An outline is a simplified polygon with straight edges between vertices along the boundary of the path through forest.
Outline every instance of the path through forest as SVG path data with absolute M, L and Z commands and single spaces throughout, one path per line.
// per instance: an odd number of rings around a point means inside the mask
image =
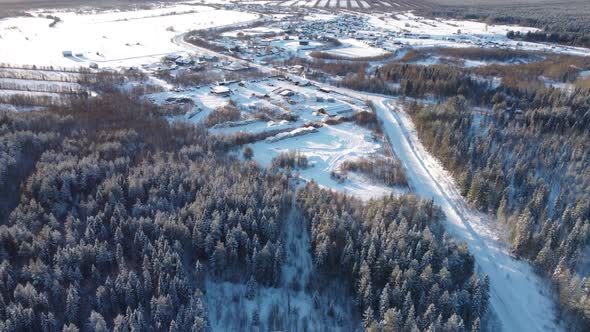
M 490 276 L 490 298 L 491 308 L 497 316 L 504 331 L 554 331 L 563 329 L 555 323 L 555 307 L 549 291 L 549 284 L 539 277 L 527 262 L 515 259 L 510 254 L 508 249 L 498 238 L 490 223 L 496 222 L 469 207 L 459 192 L 451 176 L 432 155 L 429 154 L 419 140 L 413 124 L 398 102 L 381 97 L 368 96 L 375 104 L 378 118 L 382 121 L 384 131 L 388 137 L 393 149 L 403 164 L 412 190 L 416 195 L 426 199 L 434 199 L 435 204 L 441 207 L 446 216 L 445 227 L 448 233 L 458 240 L 466 242 L 475 258 L 477 272 Z

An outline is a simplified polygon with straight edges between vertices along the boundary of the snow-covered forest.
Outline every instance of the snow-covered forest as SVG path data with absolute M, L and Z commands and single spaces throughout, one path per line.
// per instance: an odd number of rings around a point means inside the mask
M 91 102 L 34 113 L 2 113 L 0 120 L 2 131 L 2 198 L 3 224 L 0 228 L 0 318 L 3 331 L 82 329 L 92 331 L 137 329 L 142 330 L 204 330 L 218 318 L 208 316 L 204 301 L 217 283 L 243 283 L 245 288 L 234 288 L 233 299 L 251 307 L 257 291 L 283 287 L 317 300 L 314 310 L 333 318 L 333 326 L 355 328 L 341 310 L 348 305 L 322 298 L 323 285 L 337 279 L 355 304 L 352 314 L 363 318 L 366 328 L 380 326 L 410 330 L 432 328 L 453 331 L 478 325 L 487 305 L 487 281 L 474 275 L 473 260 L 467 250 L 447 237 L 438 221 L 442 215 L 432 203 L 411 196 L 391 197 L 365 204 L 321 189 L 312 184 L 298 191 L 296 207 L 292 201 L 296 192 L 288 171 L 260 169 L 254 162 L 241 162 L 226 154 L 227 145 L 208 135 L 203 127 L 168 124 L 150 107 L 118 94 L 109 94 Z M 300 266 L 295 274 L 282 271 L 294 241 L 289 241 L 288 220 L 310 232 L 313 263 Z M 253 327 L 285 329 L 290 326 L 272 319 L 273 311 L 254 311 L 241 322 Z M 307 328 L 308 317 L 301 315 L 298 330 Z M 291 209 L 301 209 L 303 215 L 289 217 Z M 310 250 L 302 245 L 298 250 Z
M 0 2 L 0 331 L 93 331 L 368 331 L 381 332 L 586 331 L 590 329 L 590 55 L 589 4 L 574 0 L 563 5 L 542 0 L 475 0 L 468 6 L 457 0 L 284 0 L 246 1 L 208 0 L 105 2 L 89 8 L 87 0 Z

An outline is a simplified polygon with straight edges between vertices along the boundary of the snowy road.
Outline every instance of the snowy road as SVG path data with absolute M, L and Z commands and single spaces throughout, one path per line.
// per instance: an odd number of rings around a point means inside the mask
M 497 239 L 487 217 L 469 208 L 457 190 L 451 177 L 436 160 L 429 154 L 418 140 L 414 126 L 409 118 L 394 101 L 389 101 L 383 97 L 370 97 L 375 103 L 378 117 L 383 123 L 384 132 L 388 135 L 393 149 L 404 165 L 407 177 L 415 194 L 427 199 L 432 198 L 442 209 L 447 217 L 445 227 L 448 233 L 458 240 L 466 242 L 475 258 L 477 272 L 490 276 L 490 303 L 502 326 L 502 331 L 557 331 L 563 329 L 555 323 L 555 313 L 554 304 L 550 296 L 549 285 L 536 275 L 529 264 L 511 257 L 507 249 Z

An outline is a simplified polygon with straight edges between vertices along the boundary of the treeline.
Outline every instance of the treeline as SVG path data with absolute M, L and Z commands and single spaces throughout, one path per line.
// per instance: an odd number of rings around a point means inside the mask
M 284 175 L 267 173 L 251 163 L 242 164 L 224 154 L 225 145 L 208 136 L 204 128 L 170 124 L 149 105 L 135 102 L 118 94 L 107 94 L 100 98 L 45 112 L 0 114 L 0 172 L 2 213 L 0 221 L 0 330 L 7 331 L 90 331 L 167 330 L 202 331 L 207 329 L 208 323 L 200 289 L 205 276 L 227 280 L 248 280 L 251 276 L 261 285 L 276 285 L 282 258 L 282 214 L 291 202 L 287 179 Z
M 215 72 L 204 70 L 195 71 L 187 68 L 177 70 L 173 75 L 170 69 L 157 72 L 156 76 L 161 79 L 178 87 L 199 87 L 225 81 L 231 81 L 261 79 L 267 77 L 267 75 L 253 68 L 237 72 L 232 72 L 228 71 L 222 72 Z
M 270 167 L 274 169 L 284 169 L 289 170 L 306 169 L 309 165 L 307 157 L 299 151 L 280 152 L 272 161 Z
M 590 328 L 590 304 L 587 287 L 582 277 L 588 268 L 587 247 L 590 242 L 590 180 L 588 173 L 590 167 L 590 93 L 577 90 L 572 95 L 553 90 L 551 95 L 539 91 L 532 100 L 521 101 L 522 110 L 506 106 L 505 96 L 497 95 L 494 109 L 488 112 L 473 112 L 462 97 L 452 98 L 443 104 L 433 106 L 407 105 L 407 109 L 415 124 L 421 141 L 456 177 L 462 195 L 481 211 L 494 214 L 508 226 L 510 242 L 516 255 L 529 259 L 538 269 L 552 278 L 557 286 L 564 314 L 579 318 L 570 320 L 573 328 L 584 330 Z
M 369 92 L 423 98 L 429 97 L 438 100 L 461 95 L 474 105 L 486 106 L 497 103 L 498 96 L 503 96 L 509 107 L 521 108 L 566 105 L 571 107 L 585 103 L 586 91 L 584 81 L 580 79 L 580 73 L 585 70 L 590 70 L 590 63 L 587 58 L 567 55 L 550 55 L 531 63 L 517 64 L 491 64 L 470 68 L 449 64 L 424 65 L 394 61 L 377 68 L 370 73 L 360 67 L 357 72 L 350 73 L 336 83 L 349 88 Z M 524 55 L 518 51 L 509 51 L 500 53 L 474 50 L 469 52 L 466 58 L 483 58 L 507 59 Z M 572 83 L 579 87 L 569 91 L 563 91 L 549 86 L 547 80 L 559 83 Z M 460 56 L 453 50 L 435 49 L 433 54 L 446 54 L 452 56 Z M 421 57 L 429 55 L 428 51 L 413 54 L 412 57 Z
M 343 86 L 354 89 L 376 93 L 410 96 L 420 98 L 428 96 L 439 98 L 454 96 L 458 93 L 473 99 L 481 99 L 480 95 L 485 95 L 491 84 L 484 80 L 478 80 L 473 78 L 468 71 L 456 66 L 442 64 L 429 66 L 392 62 L 378 68 L 372 73 L 360 72 L 348 75 L 340 82 Z
M 68 105 L 74 98 L 75 100 L 75 95 L 69 94 L 60 94 L 38 93 L 28 93 L 20 93 L 6 94 L 0 95 L 0 104 L 6 104 L 19 107 L 20 106 L 43 106 Z M 79 98 L 84 99 L 86 98 L 86 93 L 78 96 Z
M 368 67 L 368 63 L 361 61 L 328 61 L 317 59 L 295 58 L 291 58 L 287 59 L 274 61 L 274 64 L 280 66 L 289 66 L 300 65 L 307 69 L 307 75 L 315 80 L 328 81 L 335 76 L 339 76 L 343 77 L 352 73 L 364 73 Z
M 426 59 L 429 56 L 435 56 L 452 57 L 460 59 L 464 59 L 482 61 L 494 61 L 505 62 L 515 60 L 541 61 L 546 55 L 540 52 L 521 50 L 498 48 L 469 47 L 465 48 L 441 47 L 433 47 L 431 48 L 409 49 L 400 60 L 402 62 L 409 62 Z
M 545 83 L 541 78 L 549 79 L 558 82 L 573 82 L 578 79 L 581 71 L 590 69 L 590 60 L 584 57 L 571 56 L 567 55 L 553 55 L 547 57 L 541 61 L 521 64 L 491 64 L 475 68 L 472 71 L 474 74 L 489 78 L 494 77 L 501 77 L 503 88 L 511 89 L 507 93 L 511 95 L 522 93 L 529 95 L 536 93 L 545 87 Z
M 388 186 L 406 186 L 408 185 L 403 168 L 398 158 L 392 157 L 388 157 L 372 156 L 369 158 L 360 158 L 353 160 L 347 160 L 341 163 L 340 170 L 345 173 L 350 172 L 358 172 L 366 175 L 372 179 L 383 183 Z
M 369 62 L 372 61 L 381 61 L 386 60 L 392 57 L 394 53 L 388 52 L 384 53 L 380 55 L 370 56 L 363 56 L 357 57 L 351 56 L 347 56 L 335 54 L 323 51 L 313 51 L 309 53 L 310 57 L 318 59 L 327 60 L 353 61 Z
M 474 6 L 440 6 L 425 14 L 434 17 L 446 17 L 456 19 L 463 19 L 484 21 L 490 24 L 499 24 L 529 26 L 539 28 L 542 32 L 521 35 L 522 38 L 534 41 L 552 42 L 562 44 L 586 47 L 590 47 L 590 3 L 583 1 L 572 1 L 555 4 L 533 4 Z M 512 37 L 518 37 L 515 33 Z
M 350 285 L 356 295 L 358 308 L 364 313 L 364 327 L 370 331 L 479 331 L 482 318 L 488 307 L 489 283 L 487 277 L 480 279 L 474 273 L 474 262 L 465 245 L 458 245 L 446 236 L 439 221 L 443 213 L 429 201 L 419 200 L 412 196 L 390 197 L 364 203 L 340 194 L 320 189 L 316 184 L 311 183 L 298 193 L 297 200 L 311 233 L 313 259 L 316 269 L 323 274 L 337 276 Z
M 509 39 L 520 40 L 530 42 L 552 43 L 588 47 L 590 44 L 590 34 L 583 34 L 568 32 L 548 32 L 542 31 L 522 33 L 519 31 L 509 31 L 506 35 Z
M 8 90 L 28 92 L 50 93 L 65 94 L 82 94 L 86 92 L 82 86 L 76 83 L 49 82 L 43 81 L 26 81 L 18 79 L 7 79 L 5 80 L 0 80 L 0 90 Z
M 241 113 L 234 101 L 230 100 L 227 104 L 219 107 L 213 110 L 207 117 L 204 121 L 204 125 L 209 128 L 214 126 L 220 124 L 230 121 L 237 121 L 241 119 Z

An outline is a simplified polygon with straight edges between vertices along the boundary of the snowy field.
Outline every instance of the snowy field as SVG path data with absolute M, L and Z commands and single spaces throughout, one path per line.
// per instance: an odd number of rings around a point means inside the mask
M 269 1 L 268 3 L 286 7 L 308 7 L 332 9 L 365 9 L 363 10 L 377 9 L 396 8 L 400 10 L 418 10 L 431 8 L 431 5 L 424 1 L 418 0 L 347 0 L 288 0 L 286 1 Z
M 245 29 L 237 31 L 230 31 L 222 34 L 222 36 L 237 37 L 238 37 L 239 32 L 245 36 L 258 36 L 267 34 L 278 33 L 282 32 L 282 30 L 277 28 L 255 27 L 257 28 Z
M 326 125 L 316 131 L 303 135 L 280 140 L 275 142 L 263 141 L 251 145 L 254 151 L 254 158 L 263 166 L 269 165 L 274 157 L 282 152 L 297 151 L 306 156 L 310 164 L 309 168 L 297 171 L 302 179 L 309 181 L 313 180 L 323 187 L 328 188 L 366 200 L 403 192 L 402 189 L 393 188 L 377 183 L 371 183 L 366 177 L 355 175 L 351 176 L 342 183 L 338 182 L 330 177 L 330 172 L 339 170 L 339 166 L 343 161 L 356 159 L 360 157 L 369 157 L 374 154 L 381 153 L 383 148 L 382 143 L 373 139 L 369 131 L 351 123 L 345 123 L 340 125 L 330 126 Z
M 171 53 L 187 51 L 184 47 L 175 44 L 171 41 L 176 35 L 192 30 L 232 24 L 257 19 L 257 14 L 226 10 L 218 10 L 208 6 L 176 5 L 146 10 L 78 13 L 70 11 L 43 13 L 33 13 L 34 17 L 19 17 L 0 20 L 0 62 L 15 64 L 30 64 L 69 67 L 87 67 L 92 62 L 104 67 L 136 66 L 157 61 L 163 56 Z M 42 16 L 49 14 L 58 17 L 62 20 L 53 27 L 49 27 L 53 20 Z M 64 57 L 63 51 L 70 51 L 72 56 Z
M 331 49 L 325 52 L 333 55 L 342 57 L 351 58 L 375 57 L 384 55 L 389 53 L 386 50 L 378 48 L 372 47 L 361 41 L 351 38 L 347 38 L 339 41 L 344 45 L 342 47 Z
M 398 34 L 396 39 L 406 45 L 413 47 L 443 47 L 458 48 L 475 47 L 520 49 L 524 50 L 557 53 L 561 53 L 584 56 L 590 56 L 590 52 L 587 48 L 518 41 L 509 39 L 506 35 L 510 31 L 525 33 L 538 31 L 538 29 L 511 25 L 490 25 L 480 22 L 460 20 L 427 19 L 410 12 L 400 12 L 393 15 L 367 15 L 370 24 L 376 28 Z

